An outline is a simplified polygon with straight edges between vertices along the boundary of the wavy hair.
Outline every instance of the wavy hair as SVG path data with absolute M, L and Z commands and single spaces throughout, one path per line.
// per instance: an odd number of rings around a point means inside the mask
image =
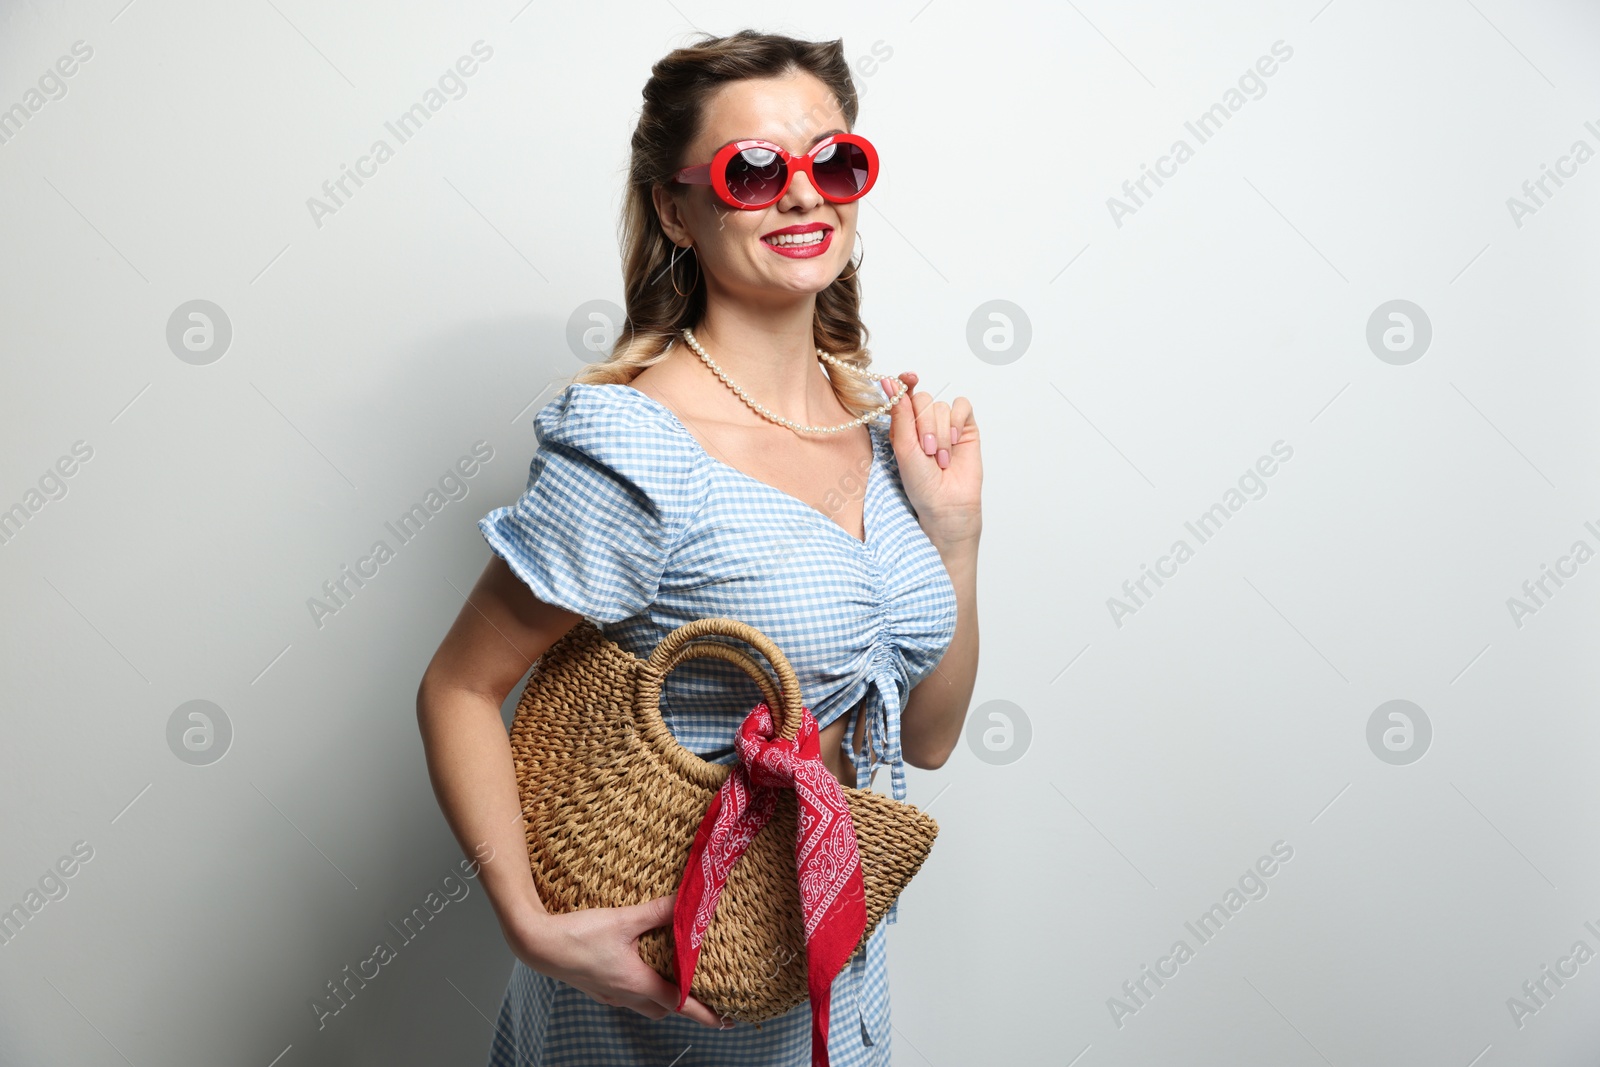
M 632 137 L 627 192 L 619 227 L 626 308 L 625 320 L 608 358 L 581 369 L 571 381 L 594 384 L 628 383 L 645 368 L 661 360 L 684 326 L 696 326 L 705 312 L 705 293 L 696 264 L 693 287 L 685 297 L 670 258 L 677 247 L 664 233 L 652 201 L 652 186 L 670 181 L 702 124 L 705 102 L 722 84 L 741 79 L 777 77 L 803 71 L 818 77 L 839 103 L 847 129 L 854 129 L 859 104 L 841 40 L 813 42 L 746 29 L 722 38 L 705 33 L 699 41 L 669 53 L 655 64 L 642 92 L 644 103 Z M 852 271 L 817 294 L 813 325 L 813 345 L 864 371 L 869 363 L 868 332 L 859 317 L 860 294 L 858 273 Z M 846 372 L 830 376 L 836 396 L 857 417 L 883 402 L 882 389 L 868 379 Z

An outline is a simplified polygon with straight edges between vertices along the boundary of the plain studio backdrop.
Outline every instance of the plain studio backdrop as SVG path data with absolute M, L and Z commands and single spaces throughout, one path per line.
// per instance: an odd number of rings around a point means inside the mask
M 964 742 L 939 771 L 910 770 L 911 800 L 938 818 L 942 833 L 889 935 L 896 1065 L 1587 1065 L 1600 1044 L 1600 803 L 1595 797 L 1600 491 L 1595 471 L 1600 12 L 1577 2 L 1033 3 L 783 4 L 469 5 L 11 1 L 0 5 L 1 548 L 5 729 L 0 759 L 0 1062 L 30 1065 L 311 1065 L 481 1063 L 512 958 L 429 790 L 413 711 L 419 675 L 490 554 L 474 522 L 524 489 L 538 407 L 615 332 L 621 289 L 616 233 L 630 135 L 651 63 L 699 30 L 761 29 L 846 43 L 884 175 L 860 209 L 866 318 L 877 368 L 916 371 L 938 399 L 970 398 L 983 431 L 982 663 Z M 363 986 L 349 980 L 382 942 L 392 954 Z

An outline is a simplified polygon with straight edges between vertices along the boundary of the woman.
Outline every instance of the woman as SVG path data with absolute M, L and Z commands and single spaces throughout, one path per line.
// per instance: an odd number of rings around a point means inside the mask
M 493 1064 L 801 1065 L 810 1062 L 809 1006 L 760 1025 L 719 1018 L 692 996 L 676 1016 L 677 989 L 638 958 L 637 935 L 670 922 L 675 894 L 630 907 L 547 914 L 532 884 L 502 704 L 535 659 L 585 616 L 641 658 L 675 627 L 707 615 L 736 617 L 768 634 L 790 659 L 820 730 L 824 763 L 845 784 L 869 788 L 877 763 L 889 763 L 895 799 L 905 798 L 903 764 L 936 769 L 958 743 L 977 668 L 976 561 L 981 522 L 979 432 L 969 403 L 909 394 L 918 376 L 874 379 L 819 359 L 818 348 L 855 368 L 867 366 L 856 268 L 850 265 L 860 198 L 876 176 L 875 149 L 847 138 L 858 108 L 841 42 L 814 43 L 747 31 L 673 51 L 654 67 L 634 138 L 624 230 L 627 318 L 611 357 L 586 369 L 534 417 L 539 443 L 524 496 L 478 523 L 495 554 L 421 680 L 417 708 L 433 785 L 450 826 L 468 853 L 492 856 L 480 875 L 517 962 L 495 1028 Z M 731 764 L 733 733 L 762 693 L 737 666 L 705 656 L 676 666 L 663 683 L 663 717 L 679 742 L 705 758 Z M 888 1064 L 890 1039 L 885 934 L 892 910 L 833 982 L 828 1046 L 832 1065 Z M 897 396 L 887 425 L 861 419 Z M 731 141 L 767 142 L 718 152 Z

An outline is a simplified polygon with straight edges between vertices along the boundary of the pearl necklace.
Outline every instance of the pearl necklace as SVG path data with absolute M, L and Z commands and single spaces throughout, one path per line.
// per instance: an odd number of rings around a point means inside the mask
M 684 327 L 681 332 L 687 344 L 713 372 L 749 406 L 764 418 L 799 433 L 818 434 L 836 434 L 860 425 L 887 412 L 906 393 L 908 388 L 904 382 L 896 379 L 899 389 L 894 398 L 885 402 L 866 414 L 840 425 L 824 427 L 805 426 L 775 415 L 754 400 L 717 365 L 696 339 L 690 328 Z M 827 353 L 819 347 L 815 350 L 821 359 L 871 380 L 872 375 Z

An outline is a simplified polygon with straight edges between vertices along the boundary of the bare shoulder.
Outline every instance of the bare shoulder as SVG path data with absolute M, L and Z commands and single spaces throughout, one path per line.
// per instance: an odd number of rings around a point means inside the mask
M 672 377 L 664 369 L 664 364 L 658 363 L 643 370 L 627 384 L 661 403 L 666 403 L 666 397 L 662 387 L 670 391 L 671 387 L 665 379 Z
M 707 386 L 702 377 L 711 378 L 703 366 L 697 363 L 690 367 L 669 355 L 669 357 L 644 369 L 629 384 L 676 414 L 680 420 L 691 425 L 727 419 L 728 415 L 725 409 L 719 409 L 714 402 L 723 398 L 715 396 L 706 397 Z

